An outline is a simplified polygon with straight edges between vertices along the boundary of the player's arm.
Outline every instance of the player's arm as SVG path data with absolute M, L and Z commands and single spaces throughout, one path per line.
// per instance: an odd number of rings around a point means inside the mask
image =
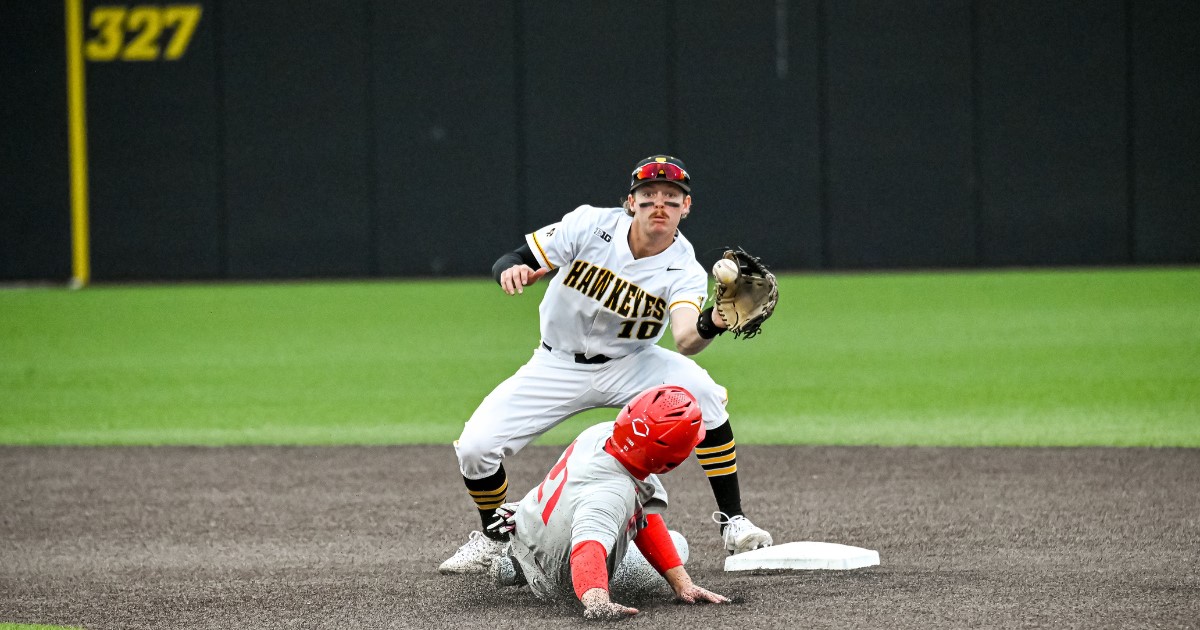
M 671 328 L 676 348 L 681 354 L 688 356 L 697 354 L 706 348 L 714 338 L 725 330 L 726 326 L 719 314 L 710 307 L 698 314 L 695 306 L 688 302 L 681 304 L 671 312 Z
M 584 540 L 574 546 L 570 555 L 571 574 L 574 590 L 584 607 L 584 618 L 591 620 L 616 620 L 638 614 L 638 610 L 612 601 L 608 592 L 609 578 L 606 561 L 607 553 L 604 546 L 597 540 Z
M 661 515 L 651 514 L 647 516 L 647 523 L 634 540 L 640 551 L 655 570 L 662 574 L 674 591 L 678 599 L 687 603 L 707 602 L 716 603 L 729 603 L 728 598 L 695 585 L 684 567 Z
M 616 620 L 637 614 L 638 610 L 611 601 L 609 593 L 609 574 L 607 564 L 608 552 L 633 510 L 634 497 L 608 488 L 593 487 L 581 497 L 574 514 L 571 537 L 573 544 L 569 560 L 574 591 L 584 606 L 584 614 L 586 619 L 605 619 Z
M 533 284 L 550 270 L 544 268 L 540 268 L 540 264 L 527 243 L 516 250 L 506 253 L 497 260 L 492 269 L 493 277 L 507 294 L 523 293 L 523 287 Z

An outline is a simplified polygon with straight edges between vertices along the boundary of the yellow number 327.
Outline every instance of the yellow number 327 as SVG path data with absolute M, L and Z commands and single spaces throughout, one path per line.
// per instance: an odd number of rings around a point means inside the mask
M 90 13 L 89 26 L 93 34 L 85 43 L 85 54 L 89 61 L 111 61 L 115 60 L 134 61 L 176 60 L 184 55 L 201 17 L 201 5 L 142 5 L 130 7 L 108 5 L 95 7 Z M 172 31 L 164 48 L 161 43 L 165 29 Z

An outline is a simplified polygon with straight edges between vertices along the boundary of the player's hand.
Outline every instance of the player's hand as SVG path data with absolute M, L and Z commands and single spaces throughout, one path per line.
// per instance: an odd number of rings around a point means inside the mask
M 514 295 L 518 293 L 523 293 L 523 287 L 531 285 L 549 272 L 548 268 L 541 268 L 535 271 L 527 265 L 522 264 L 511 267 L 502 272 L 500 278 L 500 284 L 503 290 L 509 295 Z
M 701 603 L 729 603 L 730 601 L 727 597 L 713 592 L 694 584 L 690 584 L 676 592 L 677 599 L 690 604 Z
M 515 531 L 516 527 L 516 515 L 519 504 L 511 502 L 505 503 L 495 510 L 495 518 L 492 523 L 487 526 L 488 530 L 504 535 L 508 535 Z
M 668 570 L 664 575 L 667 581 L 671 586 L 679 600 L 689 604 L 700 603 L 729 603 L 730 599 L 694 584 L 692 580 L 682 565 Z
M 584 593 L 580 600 L 585 606 L 584 619 L 591 621 L 617 621 L 638 614 L 638 610 L 610 601 L 608 591 L 601 588 L 593 588 Z

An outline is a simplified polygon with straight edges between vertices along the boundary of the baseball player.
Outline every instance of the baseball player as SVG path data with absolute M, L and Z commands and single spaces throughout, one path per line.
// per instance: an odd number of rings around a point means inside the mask
M 688 356 L 700 352 L 727 327 L 719 313 L 703 308 L 709 277 L 677 226 L 692 211 L 691 180 L 681 159 L 656 154 L 636 164 L 623 208 L 580 206 L 557 222 L 526 235 L 524 246 L 499 258 L 492 270 L 504 292 L 515 295 L 551 271 L 557 270 L 540 305 L 540 342 L 529 361 L 483 399 L 454 444 L 465 485 L 477 509 L 483 528 L 438 568 L 443 573 L 483 573 L 504 545 L 499 535 L 486 529 L 496 509 L 506 502 L 508 483 L 502 460 L 575 413 L 598 407 L 622 407 L 646 388 L 670 382 L 692 391 L 702 408 L 707 435 L 695 451 L 715 495 L 724 547 L 733 554 L 773 544 L 771 535 L 746 518 L 741 507 L 734 436 L 726 408 L 727 392 Z M 656 346 L 669 324 L 678 353 Z
M 652 584 L 639 574 L 638 563 L 661 585 L 663 577 L 681 602 L 728 603 L 729 599 L 694 584 L 683 566 L 686 543 L 677 532 L 668 532 L 661 514 L 667 504 L 667 494 L 656 475 L 668 472 L 687 459 L 705 434 L 700 406 L 690 393 L 676 385 L 651 387 L 623 408 L 615 422 L 598 424 L 583 431 L 566 450 L 543 481 L 516 504 L 506 504 L 496 511 L 499 517 L 488 529 L 512 535 L 507 552 L 491 562 L 491 575 L 498 587 L 527 585 L 541 600 L 578 596 L 587 619 L 622 619 L 639 611 L 610 600 L 610 589 L 627 591 Z M 641 553 L 631 553 L 631 540 Z

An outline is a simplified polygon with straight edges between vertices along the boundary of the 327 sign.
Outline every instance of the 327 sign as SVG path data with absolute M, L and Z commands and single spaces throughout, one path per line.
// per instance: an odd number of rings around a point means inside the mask
M 138 5 L 134 6 L 104 5 L 94 7 L 88 16 L 88 28 L 84 45 L 86 59 L 93 62 L 178 60 L 185 54 L 201 18 L 202 8 L 199 4 L 177 4 L 173 5 Z

